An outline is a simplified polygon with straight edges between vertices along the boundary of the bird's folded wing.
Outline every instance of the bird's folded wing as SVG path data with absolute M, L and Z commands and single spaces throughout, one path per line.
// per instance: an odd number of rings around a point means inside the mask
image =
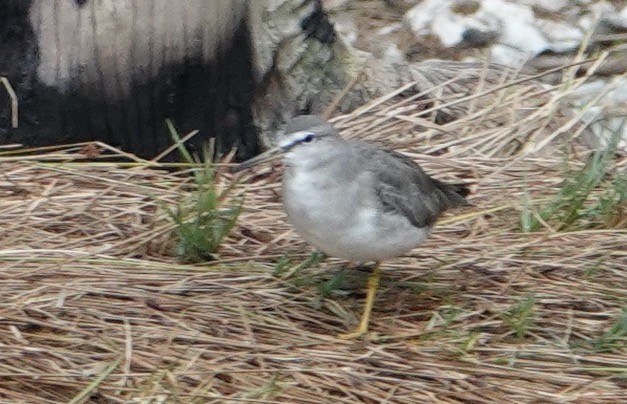
M 456 194 L 451 186 L 436 180 L 427 175 L 416 163 L 407 156 L 390 150 L 372 148 L 364 153 L 369 170 L 373 175 L 373 185 L 375 193 L 378 197 L 385 211 L 406 217 L 414 226 L 422 228 L 432 226 L 443 211 L 450 207 L 466 204 L 463 196 Z

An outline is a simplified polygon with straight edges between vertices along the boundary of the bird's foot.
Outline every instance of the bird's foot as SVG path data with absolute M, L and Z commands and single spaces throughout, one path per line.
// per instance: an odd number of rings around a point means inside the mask
M 363 325 L 361 323 L 354 331 L 347 333 L 342 333 L 337 336 L 339 337 L 337 338 L 346 340 L 359 339 L 367 335 L 368 333 L 368 326 L 367 324 Z
M 377 291 L 380 281 L 380 270 L 379 263 L 376 263 L 368 280 L 368 287 L 365 307 L 358 327 L 352 332 L 338 335 L 338 338 L 347 340 L 360 338 L 368 334 L 369 325 L 372 309 Z

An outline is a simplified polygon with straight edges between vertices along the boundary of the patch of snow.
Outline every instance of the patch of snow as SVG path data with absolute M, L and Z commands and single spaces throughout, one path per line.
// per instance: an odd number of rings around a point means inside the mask
M 491 52 L 494 62 L 515 66 L 521 61 L 538 55 L 548 50 L 558 53 L 563 53 L 577 49 L 581 44 L 586 32 L 596 27 L 609 32 L 627 28 L 627 6 L 618 11 L 615 7 L 606 2 L 593 2 L 586 4 L 581 1 L 575 3 L 565 0 L 525 0 L 518 2 L 507 0 L 474 0 L 475 11 L 467 14 L 460 10 L 460 2 L 452 0 L 424 0 L 409 10 L 405 15 L 405 22 L 417 37 L 432 35 L 436 36 L 444 47 L 483 45 L 497 38 Z M 533 7 L 544 9 L 550 12 L 560 12 L 561 20 L 537 19 Z M 487 39 L 483 42 L 473 42 L 471 38 L 473 33 Z M 586 13 L 577 22 L 577 17 L 584 9 Z
M 578 48 L 582 41 L 585 34 L 579 29 L 570 24 L 563 23 L 550 20 L 539 20 L 536 22 L 542 34 L 549 40 L 549 46 L 552 51 L 559 53 L 573 50 Z
M 614 136 L 618 134 L 620 138 L 618 142 L 618 149 L 627 153 L 627 112 L 627 88 L 627 78 L 623 77 L 617 77 L 609 83 L 602 80 L 597 80 L 586 83 L 569 94 L 569 98 L 573 99 L 576 106 L 583 107 L 590 102 L 596 97 L 602 94 L 602 98 L 598 101 L 596 105 L 591 106 L 582 114 L 581 119 L 585 123 L 589 124 L 589 128 L 593 134 L 592 146 L 600 145 L 604 147 L 608 145 Z
M 404 18 L 411 30 L 418 35 L 424 35 L 430 33 L 431 24 L 434 18 L 438 13 L 450 8 L 450 1 L 432 0 L 425 0 L 407 11 Z
M 354 45 L 358 38 L 358 31 L 357 26 L 354 20 L 350 18 L 344 17 L 346 18 L 338 17 L 331 17 L 336 31 L 348 44 Z
M 382 57 L 383 59 L 393 63 L 405 63 L 406 61 L 404 54 L 403 54 L 396 44 L 392 44 L 386 48 L 382 53 Z
M 526 60 L 530 55 L 535 56 L 549 49 L 575 48 L 577 44 L 571 38 L 564 43 L 551 44 L 537 25 L 534 13 L 530 6 L 501 0 L 481 0 L 475 13 L 469 14 L 459 14 L 455 12 L 455 2 L 451 0 L 425 0 L 408 11 L 405 16 L 405 20 L 417 37 L 432 34 L 437 36 L 444 47 L 451 47 L 462 44 L 470 32 L 474 31 L 498 38 L 496 48 L 491 50 L 496 62 L 514 66 L 520 60 Z M 559 29 L 574 38 L 579 32 L 575 29 L 569 30 L 556 24 L 556 26 L 548 26 L 548 30 L 557 35 Z
M 480 10 L 498 20 L 502 27 L 502 32 L 499 43 L 513 47 L 525 53 L 530 53 L 534 56 L 550 48 L 549 42 L 544 37 L 535 23 L 535 16 L 531 7 L 507 2 L 503 0 L 484 0 L 481 5 L 481 10 Z
M 563 9 L 572 4 L 567 0 L 523 0 L 519 3 L 532 7 L 536 7 L 543 10 L 550 12 L 558 12 Z
M 393 24 L 387 25 L 381 28 L 376 31 L 376 35 L 384 36 L 387 35 L 391 34 L 397 31 L 402 28 L 402 25 L 399 23 L 395 24 Z
M 510 46 L 501 44 L 496 44 L 490 48 L 490 62 L 512 67 L 519 67 L 525 64 L 529 60 L 535 56 L 533 53 L 525 52 Z

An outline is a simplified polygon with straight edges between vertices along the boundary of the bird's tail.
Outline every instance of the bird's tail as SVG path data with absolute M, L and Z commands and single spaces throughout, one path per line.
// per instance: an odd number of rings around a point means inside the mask
M 447 208 L 453 208 L 461 206 L 467 206 L 472 205 L 464 198 L 470 194 L 470 190 L 467 185 L 463 184 L 447 184 L 437 180 L 438 187 L 443 193 L 445 197 Z
M 460 195 L 464 198 L 470 194 L 470 190 L 466 184 L 450 184 L 449 186 L 452 190 L 454 192 L 459 195 Z

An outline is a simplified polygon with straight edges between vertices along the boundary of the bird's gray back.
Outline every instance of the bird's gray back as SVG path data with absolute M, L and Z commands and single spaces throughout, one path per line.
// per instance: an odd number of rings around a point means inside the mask
M 355 144 L 362 149 L 359 154 L 362 159 L 361 166 L 372 173 L 374 192 L 381 204 L 384 211 L 405 216 L 416 227 L 429 227 L 433 225 L 442 212 L 449 208 L 468 205 L 464 197 L 468 192 L 463 186 L 447 184 L 433 178 L 424 172 L 420 166 L 407 156 L 391 150 L 379 149 L 363 144 Z

